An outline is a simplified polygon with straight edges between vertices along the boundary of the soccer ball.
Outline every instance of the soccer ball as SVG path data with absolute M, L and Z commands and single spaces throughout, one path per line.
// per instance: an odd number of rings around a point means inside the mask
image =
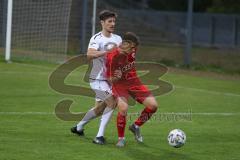
M 186 135 L 182 130 L 178 129 L 173 129 L 175 130 L 170 131 L 168 136 L 167 138 L 169 145 L 175 147 L 175 148 L 179 148 L 183 146 L 185 144 L 186 140 Z

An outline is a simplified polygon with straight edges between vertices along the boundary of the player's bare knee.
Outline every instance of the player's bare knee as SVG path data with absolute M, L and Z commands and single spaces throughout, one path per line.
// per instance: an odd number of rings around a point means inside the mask
M 118 98 L 117 101 L 117 105 L 118 109 L 121 114 L 126 115 L 128 110 L 128 104 L 126 99 L 122 97 L 120 98 Z
M 155 101 L 153 101 L 151 105 L 153 109 L 157 110 L 158 106 L 158 103 Z
M 105 101 L 106 105 L 111 108 L 114 109 L 116 108 L 117 103 L 116 99 L 112 96 L 110 97 L 108 97 Z
M 94 108 L 94 111 L 97 116 L 101 115 L 103 113 L 103 109 L 98 108 Z
M 156 111 L 158 107 L 158 104 L 154 97 L 149 97 L 144 101 L 144 105 L 149 108 Z
M 123 103 L 119 104 L 118 105 L 119 112 L 123 115 L 126 115 L 128 110 L 128 105 L 127 105 Z
M 117 101 L 113 101 L 115 102 L 112 104 L 113 109 L 115 109 L 117 106 Z
M 122 104 L 118 104 L 119 111 L 122 112 L 127 112 L 128 110 L 128 105 Z
M 113 101 L 109 103 L 108 104 L 107 106 L 113 109 L 115 109 L 117 105 L 117 102 L 115 101 Z
M 103 112 L 106 106 L 104 102 L 100 102 L 94 107 L 94 111 L 97 116 L 102 115 Z
M 155 107 L 153 107 L 156 111 L 159 107 L 159 106 L 157 102 L 155 101 L 153 105 Z
M 156 112 L 158 108 L 158 105 L 154 105 L 152 108 L 153 111 Z

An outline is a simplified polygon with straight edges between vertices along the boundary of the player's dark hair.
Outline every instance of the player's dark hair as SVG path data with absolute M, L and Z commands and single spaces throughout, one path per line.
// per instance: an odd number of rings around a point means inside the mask
M 105 20 L 109 18 L 113 17 L 117 18 L 117 14 L 114 12 L 108 10 L 104 10 L 100 12 L 99 15 L 99 19 L 104 21 Z
M 138 46 L 140 42 L 139 39 L 139 38 L 135 33 L 131 32 L 127 32 L 122 36 L 122 40 L 125 41 L 130 41 L 136 44 L 136 46 Z

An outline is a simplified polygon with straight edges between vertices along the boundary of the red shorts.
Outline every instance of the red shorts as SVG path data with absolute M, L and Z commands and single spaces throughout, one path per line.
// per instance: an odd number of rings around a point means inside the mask
M 130 96 L 138 102 L 142 104 L 145 99 L 150 96 L 152 96 L 151 92 L 149 90 L 146 86 L 141 83 L 141 81 L 137 79 L 138 80 L 123 82 L 125 83 L 115 83 L 112 87 L 113 95 L 116 97 L 123 97 L 127 99 L 128 101 L 129 96 Z

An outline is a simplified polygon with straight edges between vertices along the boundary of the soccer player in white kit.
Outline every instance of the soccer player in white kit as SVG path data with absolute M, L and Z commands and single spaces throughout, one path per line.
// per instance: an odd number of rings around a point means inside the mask
M 104 134 L 106 126 L 110 119 L 116 105 L 116 101 L 112 100 L 113 97 L 111 87 L 107 80 L 106 73 L 105 58 L 105 54 L 112 49 L 120 45 L 122 41 L 121 37 L 113 33 L 115 28 L 115 23 L 117 15 L 113 12 L 107 10 L 103 10 L 99 15 L 100 23 L 101 21 L 102 31 L 98 33 L 91 37 L 88 47 L 87 55 L 88 59 L 92 60 L 92 68 L 89 79 L 90 79 L 90 84 L 91 88 L 95 91 L 96 95 L 96 105 L 88 111 L 81 121 L 75 127 L 71 128 L 72 132 L 82 136 L 84 135 L 84 126 L 91 120 L 95 118 L 100 115 L 102 115 L 101 121 L 97 135 L 93 141 L 93 143 L 100 144 L 104 144 L 105 142 Z

